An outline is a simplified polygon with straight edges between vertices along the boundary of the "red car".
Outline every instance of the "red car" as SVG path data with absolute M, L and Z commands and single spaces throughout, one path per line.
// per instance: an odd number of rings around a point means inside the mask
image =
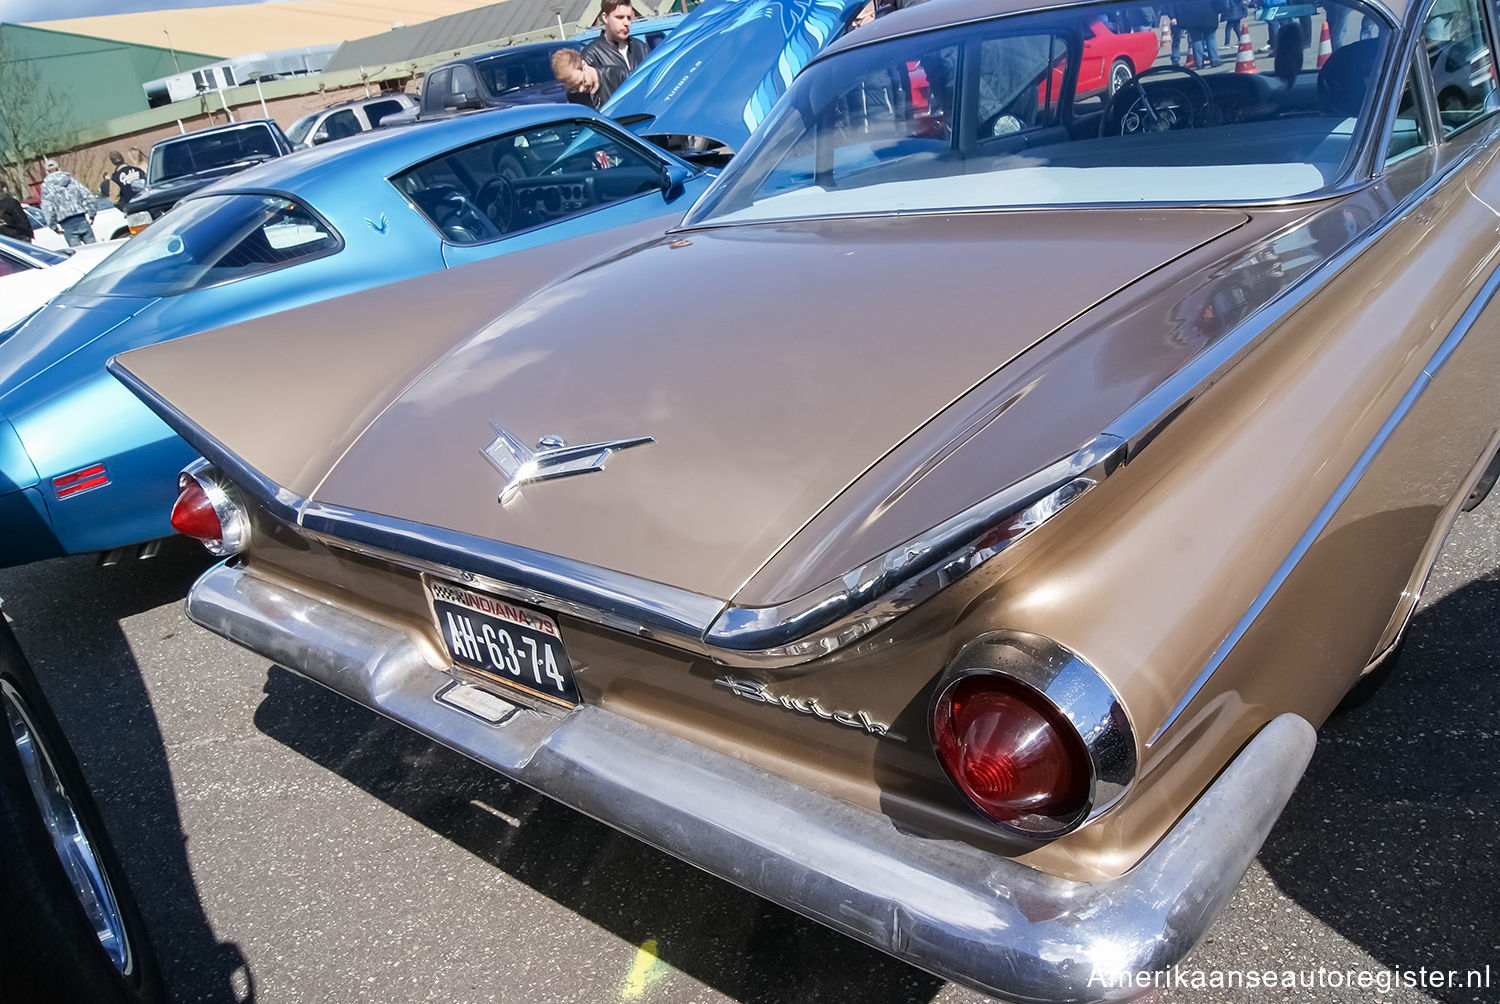
M 1097 19 L 1089 26 L 1091 36 L 1084 39 L 1075 96 L 1079 97 L 1105 89 L 1110 96 L 1127 82 L 1133 75 L 1150 67 L 1158 54 L 1160 40 L 1156 31 L 1146 28 L 1117 34 L 1104 19 Z M 1060 61 L 1053 74 L 1053 93 L 1060 93 L 1064 63 Z
M 1138 73 L 1154 65 L 1160 46 L 1160 38 L 1154 29 L 1147 27 L 1117 33 L 1105 18 L 1095 18 L 1085 28 L 1074 98 L 1110 97 Z M 921 61 L 907 62 L 911 104 L 919 114 L 937 120 L 929 125 L 926 134 L 933 136 L 945 135 L 943 102 L 932 103 L 930 81 Z M 1063 93 L 1063 78 L 1069 62 L 1065 54 L 1059 53 L 1053 62 L 1050 76 L 1044 69 L 1037 80 L 1035 105 L 1017 114 L 1049 114 L 1044 110 L 1055 107 L 1057 96 Z

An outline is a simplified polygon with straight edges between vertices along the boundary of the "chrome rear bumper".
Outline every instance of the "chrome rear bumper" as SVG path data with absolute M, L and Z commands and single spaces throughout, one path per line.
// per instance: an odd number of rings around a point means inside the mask
M 524 712 L 495 727 L 434 700 L 451 679 L 428 664 L 407 634 L 238 568 L 219 565 L 200 578 L 187 599 L 192 620 L 585 813 L 778 904 L 941 976 L 1006 998 L 1030 1001 L 1116 1000 L 1141 992 L 1111 976 L 1170 968 L 1198 942 L 1234 890 L 1306 768 L 1316 742 L 1313 727 L 1293 714 L 1268 723 L 1150 854 L 1125 876 L 1101 882 L 1066 881 L 958 842 L 927 839 L 900 831 L 885 817 L 595 707 L 580 706 L 561 718 Z

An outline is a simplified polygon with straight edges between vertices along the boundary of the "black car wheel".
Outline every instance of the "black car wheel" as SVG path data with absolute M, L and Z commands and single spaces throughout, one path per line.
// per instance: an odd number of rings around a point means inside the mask
M 51 1001 L 152 1002 L 166 999 L 138 911 L 75 758 L 9 628 L 0 617 L 0 903 L 0 999 L 12 1002 Z

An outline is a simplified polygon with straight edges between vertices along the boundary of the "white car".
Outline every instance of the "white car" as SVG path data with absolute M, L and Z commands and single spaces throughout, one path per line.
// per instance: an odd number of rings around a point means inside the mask
M 121 240 L 109 240 L 78 247 L 70 254 L 0 236 L 0 333 L 28 316 L 59 293 L 71 286 L 125 242 Z
M 93 232 L 97 241 L 107 241 L 130 236 L 125 214 L 107 199 L 100 199 L 92 225 Z M 33 243 L 38 247 L 49 250 L 63 250 L 69 246 L 64 236 L 45 224 L 43 213 L 35 206 L 26 203 L 23 207 L 33 229 Z

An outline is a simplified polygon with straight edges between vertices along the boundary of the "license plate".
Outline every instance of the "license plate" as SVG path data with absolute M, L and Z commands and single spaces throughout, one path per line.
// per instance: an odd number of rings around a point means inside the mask
M 556 621 L 546 615 L 495 596 L 447 582 L 431 580 L 429 587 L 434 615 L 448 651 L 456 666 L 463 667 L 554 702 L 569 705 L 581 703 Z

